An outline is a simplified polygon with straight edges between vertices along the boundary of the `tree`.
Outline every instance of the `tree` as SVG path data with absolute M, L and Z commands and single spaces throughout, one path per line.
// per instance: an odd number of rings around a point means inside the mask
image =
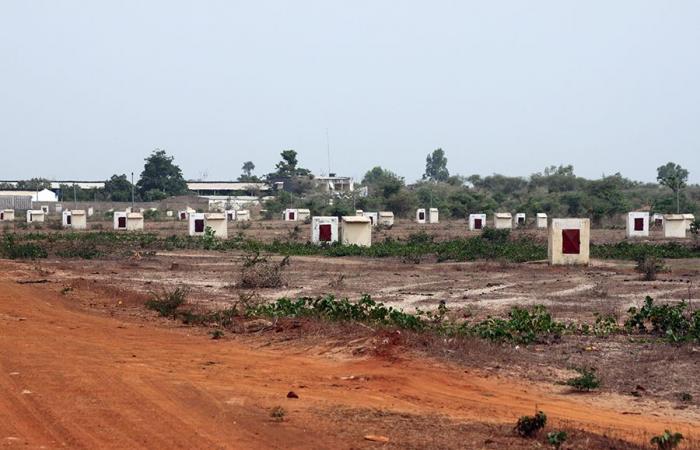
M 386 199 L 398 193 L 404 186 L 404 179 L 392 172 L 376 166 L 365 174 L 362 183 L 363 185 L 368 187 L 371 195 L 381 196 Z
M 297 152 L 291 149 L 282 151 L 281 154 L 282 160 L 275 165 L 276 171 L 269 175 L 271 177 L 275 179 L 290 179 L 296 177 L 309 175 L 310 171 L 302 168 L 298 168 Z
M 425 172 L 422 178 L 433 181 L 443 182 L 447 181 L 449 177 L 449 172 L 447 168 L 447 159 L 444 152 L 440 147 L 426 157 L 426 165 Z
M 689 172 L 679 165 L 669 161 L 667 164 L 657 168 L 657 180 L 660 184 L 669 188 L 673 191 L 676 196 L 676 201 L 677 213 L 680 213 L 680 192 L 686 185 Z
M 242 174 L 239 178 L 239 181 L 248 181 L 248 182 L 257 180 L 257 177 L 252 174 L 255 169 L 255 164 L 251 161 L 246 161 L 242 167 Z
M 182 175 L 181 169 L 173 163 L 174 157 L 168 156 L 164 150 L 160 149 L 155 149 L 145 160 L 144 169 L 137 184 L 138 189 L 143 199 L 149 201 L 162 199 L 168 196 L 182 195 L 187 192 L 187 184 Z
M 18 181 L 16 187 L 17 190 L 25 190 L 38 191 L 51 188 L 51 184 L 50 180 L 43 178 L 30 178 L 32 179 Z
M 132 192 L 132 183 L 130 182 L 125 174 L 119 175 L 114 174 L 110 179 L 105 181 L 104 190 L 105 195 L 109 200 L 119 202 L 126 202 L 131 200 Z

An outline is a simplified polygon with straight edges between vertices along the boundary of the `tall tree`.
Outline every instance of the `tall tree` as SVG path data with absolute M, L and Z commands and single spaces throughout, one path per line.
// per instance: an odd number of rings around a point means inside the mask
M 170 196 L 181 195 L 187 192 L 187 184 L 182 175 L 181 169 L 173 163 L 174 157 L 168 156 L 164 150 L 160 149 L 155 149 L 145 160 L 144 169 L 137 184 L 138 189 L 143 199 L 149 201 L 162 199 Z
M 392 172 L 383 168 L 376 166 L 365 174 L 362 184 L 368 187 L 371 195 L 382 196 L 385 200 L 398 193 L 404 186 L 404 179 Z
M 30 178 L 32 179 L 18 181 L 16 187 L 17 190 L 25 190 L 38 191 L 51 188 L 51 184 L 50 180 L 43 178 Z
M 255 169 L 255 164 L 251 161 L 247 161 L 243 164 L 242 169 L 242 174 L 239 178 L 240 181 L 250 181 L 254 178 L 253 173 Z
M 444 182 L 448 180 L 449 176 L 449 172 L 447 168 L 447 159 L 444 152 L 440 147 L 426 157 L 426 165 L 425 172 L 423 176 L 423 179 L 434 181 Z
M 104 190 L 105 195 L 109 200 L 119 202 L 126 202 L 131 200 L 132 190 L 132 183 L 130 182 L 125 174 L 119 175 L 114 174 L 110 179 L 105 181 Z
M 662 185 L 670 188 L 676 196 L 677 213 L 680 213 L 680 192 L 686 185 L 689 172 L 679 165 L 669 161 L 668 163 L 657 168 L 657 181 Z

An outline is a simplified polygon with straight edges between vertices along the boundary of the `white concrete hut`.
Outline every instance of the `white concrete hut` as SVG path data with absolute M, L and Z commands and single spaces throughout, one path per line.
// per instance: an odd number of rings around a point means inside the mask
M 372 229 L 372 224 L 368 218 L 361 216 L 342 216 L 340 223 L 340 240 L 343 245 L 355 245 L 363 247 L 371 247 Z
M 144 229 L 144 215 L 139 212 L 131 212 L 126 215 L 126 227 L 127 231 L 140 231 Z
M 355 211 L 355 215 L 358 216 L 362 216 L 364 215 L 364 211 L 359 209 L 358 209 Z
M 218 238 L 225 239 L 228 237 L 228 233 L 227 220 L 226 215 L 222 213 L 204 213 L 205 225 L 205 229 L 210 228 L 214 232 L 214 236 Z
M 370 219 L 372 226 L 374 226 L 378 225 L 378 219 L 379 217 L 377 212 L 364 212 L 363 211 L 362 216 Z
M 62 223 L 63 227 L 67 228 L 78 229 L 87 229 L 87 216 L 85 210 L 64 210 L 62 213 Z
M 524 213 L 516 213 L 515 218 L 515 225 L 518 227 L 524 227 L 526 224 L 526 214 Z
M 298 217 L 298 210 L 296 209 L 286 209 L 283 214 L 284 214 L 284 220 L 287 221 L 295 221 L 299 220 Z
M 642 237 L 649 237 L 649 212 L 629 212 L 627 216 L 626 233 L 627 238 Z
M 26 213 L 26 219 L 27 223 L 39 222 L 40 223 L 45 221 L 45 215 L 44 211 L 39 209 L 40 210 L 27 210 Z
M 653 214 L 652 219 L 650 226 L 652 226 L 656 228 L 662 228 L 664 224 L 664 218 L 663 214 L 658 213 L 654 213 L 656 214 Z
M 394 213 L 389 211 L 380 211 L 378 215 L 378 224 L 384 227 L 392 227 L 394 224 Z
M 15 213 L 14 209 L 3 209 L 5 210 L 0 210 L 0 221 L 14 221 L 15 217 Z
M 325 216 L 316 216 L 312 218 L 312 243 L 319 245 L 322 244 L 331 244 L 338 241 L 339 230 L 338 226 L 339 222 L 337 217 Z
M 469 230 L 473 231 L 482 230 L 486 225 L 486 214 L 480 213 L 474 214 L 469 214 Z
M 542 229 L 547 228 L 548 226 L 548 217 L 546 213 L 537 213 L 536 220 L 536 227 Z
M 206 227 L 205 222 L 205 218 L 204 213 L 188 213 L 189 227 L 189 235 L 194 236 L 203 235 Z
M 298 209 L 297 211 L 298 217 L 298 221 L 305 222 L 311 219 L 311 213 L 309 209 Z
M 669 214 L 664 216 L 664 237 L 669 238 L 686 238 L 686 220 L 683 214 Z
M 416 222 L 420 224 L 425 224 L 427 220 L 427 217 L 426 210 L 422 208 L 416 210 Z
M 114 230 L 127 230 L 127 212 L 123 211 L 114 211 L 113 216 L 113 226 Z
M 228 221 L 235 221 L 236 219 L 236 211 L 234 210 L 225 210 L 226 217 Z
M 439 210 L 436 208 L 430 208 L 428 211 L 428 223 L 433 224 L 439 223 Z
M 248 210 L 240 210 L 236 212 L 235 217 L 235 221 L 239 222 L 250 221 L 250 211 Z
M 512 217 L 511 213 L 494 213 L 494 229 L 511 229 L 513 221 L 512 222 Z
M 548 256 L 549 264 L 554 265 L 588 265 L 590 257 L 590 219 L 584 218 L 553 218 L 549 224 L 548 243 Z

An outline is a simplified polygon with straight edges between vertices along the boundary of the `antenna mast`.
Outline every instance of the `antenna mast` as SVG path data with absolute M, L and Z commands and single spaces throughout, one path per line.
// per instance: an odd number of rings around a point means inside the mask
M 327 148 L 328 168 L 328 176 L 330 176 L 331 172 L 331 165 L 330 152 L 329 133 L 328 128 L 326 128 Z

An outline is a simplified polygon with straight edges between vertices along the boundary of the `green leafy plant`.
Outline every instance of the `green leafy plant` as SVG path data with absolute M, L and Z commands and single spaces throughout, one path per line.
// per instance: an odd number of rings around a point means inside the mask
M 652 445 L 656 445 L 659 450 L 670 450 L 676 448 L 684 438 L 682 434 L 677 432 L 672 432 L 666 429 L 663 434 L 655 436 L 650 441 Z
M 547 439 L 548 443 L 554 447 L 555 449 L 559 450 L 566 441 L 568 436 L 565 431 L 554 431 L 547 434 Z
M 579 376 L 571 378 L 564 383 L 579 391 L 589 391 L 597 389 L 600 385 L 600 380 L 596 375 L 594 369 L 578 368 L 574 369 L 579 373 Z
M 505 319 L 489 317 L 473 327 L 472 332 L 482 338 L 494 341 L 510 341 L 516 343 L 526 344 L 535 342 L 544 337 L 558 338 L 566 327 L 563 323 L 555 321 L 545 307 L 539 304 L 530 310 L 514 306 L 509 313 L 509 318 Z
M 177 310 L 185 301 L 188 291 L 186 288 L 178 287 L 172 290 L 165 289 L 159 293 L 151 293 L 152 298 L 144 304 L 147 308 L 158 312 L 161 316 L 175 318 Z
M 522 437 L 532 437 L 545 427 L 547 421 L 547 417 L 543 411 L 539 411 L 533 416 L 523 416 L 519 418 L 515 426 L 515 431 Z

